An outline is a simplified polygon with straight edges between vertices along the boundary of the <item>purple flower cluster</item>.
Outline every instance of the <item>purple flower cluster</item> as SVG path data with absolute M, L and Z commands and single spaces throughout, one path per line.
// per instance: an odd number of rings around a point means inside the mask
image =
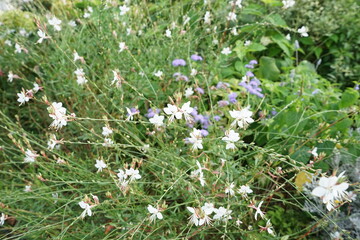
M 217 115 L 216 115 L 212 118 L 216 121 L 220 121 L 221 119 L 221 117 Z
M 155 111 L 151 108 L 149 108 L 147 112 L 149 113 L 145 114 L 145 117 L 150 118 L 151 118 L 155 116 L 155 114 L 160 114 L 161 110 L 162 109 L 155 109 Z
M 216 86 L 217 89 L 227 89 L 229 86 L 230 88 L 230 84 L 222 82 L 218 82 Z
M 218 102 L 219 107 L 224 107 L 228 105 L 229 105 L 229 101 L 223 100 L 219 101 Z
M 195 123 L 199 123 L 201 125 L 202 129 L 209 129 L 207 128 L 211 125 L 210 118 L 210 117 L 205 115 L 199 114 L 196 108 L 194 108 L 194 109 L 191 113 L 192 117 L 193 116 Z M 188 124 L 188 126 L 192 128 L 193 126 L 192 124 Z
M 175 67 L 180 66 L 186 66 L 186 61 L 183 59 L 176 59 L 172 61 L 172 65 Z
M 188 77 L 178 72 L 176 73 L 174 73 L 173 76 L 174 77 L 176 78 L 176 81 L 183 81 L 187 82 L 189 81 Z
M 204 59 L 202 57 L 196 54 L 192 54 L 194 55 L 191 55 L 191 59 L 194 61 L 201 61 Z
M 141 113 L 140 112 L 137 108 L 130 108 L 130 110 L 132 114 L 132 115 L 137 114 Z M 127 112 L 127 116 L 130 116 L 129 112 L 128 114 Z
M 233 104 L 237 102 L 236 98 L 237 96 L 237 94 L 233 92 L 234 93 L 230 93 L 228 96 L 229 102 Z
M 248 84 L 246 81 L 241 81 L 243 82 L 239 83 L 239 86 L 246 88 L 249 93 L 257 96 L 261 98 L 265 97 L 264 96 L 261 92 L 262 92 L 262 90 L 259 86 L 261 85 L 261 82 L 255 77 L 253 77 Z
M 202 95 L 203 94 L 205 93 L 204 89 L 203 89 L 199 87 L 198 87 L 194 89 L 196 90 L 195 91 Z
M 261 92 L 262 92 L 262 89 L 260 87 L 261 83 L 259 79 L 257 79 L 252 71 L 247 71 L 246 74 L 246 80 L 244 80 L 238 85 L 244 87 L 249 93 L 257 96 L 261 98 L 265 97 L 264 96 Z M 245 68 L 252 69 L 255 67 L 253 66 L 259 63 L 255 60 L 251 60 L 248 64 L 245 65 Z M 248 82 L 249 78 L 251 80 Z
M 251 60 L 248 64 L 245 65 L 245 68 L 253 69 L 255 67 L 253 66 L 259 63 L 255 60 Z

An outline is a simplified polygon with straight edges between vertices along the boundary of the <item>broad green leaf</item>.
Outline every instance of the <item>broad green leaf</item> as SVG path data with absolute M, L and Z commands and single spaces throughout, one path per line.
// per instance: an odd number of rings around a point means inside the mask
M 274 15 L 270 15 L 266 17 L 266 20 L 273 24 L 273 25 L 281 27 L 287 27 L 287 25 L 284 19 L 278 14 L 272 14 Z
M 271 80 L 278 80 L 280 72 L 280 71 L 276 65 L 275 60 L 276 59 L 264 56 L 260 58 L 260 67 L 259 69 L 261 77 L 264 78 Z
M 248 52 L 253 52 L 262 51 L 266 49 L 266 47 L 261 44 L 257 43 L 253 43 L 247 47 L 246 50 Z
M 342 94 L 341 100 L 339 104 L 340 109 L 341 108 L 345 108 L 349 107 L 357 102 L 359 97 L 359 93 L 355 89 L 349 88 Z

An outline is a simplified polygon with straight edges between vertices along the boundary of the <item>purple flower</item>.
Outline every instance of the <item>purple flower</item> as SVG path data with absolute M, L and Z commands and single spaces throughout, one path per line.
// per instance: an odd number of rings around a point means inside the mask
M 354 87 L 355 90 L 359 90 L 360 88 L 359 89 L 359 84 L 356 84 Z
M 154 114 L 158 114 L 162 111 L 160 109 L 156 109 L 155 111 L 151 108 L 149 108 L 147 112 L 149 113 L 145 114 L 145 117 L 150 118 L 154 117 L 156 115 Z
M 172 65 L 175 67 L 180 66 L 186 66 L 186 61 L 183 59 L 176 59 L 172 61 Z
M 312 94 L 313 95 L 317 94 L 317 92 L 318 94 L 320 90 L 318 89 L 317 89 L 313 91 Z
M 230 85 L 230 84 L 222 82 L 218 82 L 216 86 L 217 89 L 223 88 L 221 89 L 227 89 Z
M 219 108 L 220 107 L 224 107 L 230 104 L 229 103 L 229 102 L 225 100 L 220 100 L 222 101 L 218 101 Z
M 277 110 L 276 112 L 275 108 L 272 108 L 271 115 L 274 116 L 277 114 Z
M 194 55 L 191 55 L 191 59 L 194 61 L 201 61 L 204 59 L 202 57 L 196 54 L 192 54 Z
M 133 116 L 135 114 L 139 114 L 140 112 L 138 109 L 134 108 L 130 108 L 130 110 Z M 127 112 L 127 116 L 130 116 L 129 112 L 128 114 Z
M 204 89 L 203 89 L 199 87 L 196 87 L 198 88 L 194 88 L 196 89 L 194 90 L 200 94 L 204 94 L 205 93 Z
M 245 67 L 246 68 L 253 69 L 254 67 L 254 66 L 250 64 L 246 64 Z
M 262 90 L 259 86 L 261 85 L 261 81 L 254 77 L 254 78 L 251 79 L 249 83 L 247 83 L 244 81 L 238 84 L 240 86 L 244 87 L 249 93 L 257 96 L 261 98 L 265 97 L 264 96 L 261 92 L 262 92 Z
M 230 93 L 228 96 L 229 102 L 233 104 L 237 102 L 236 98 L 237 96 L 237 94 L 233 92 L 234 93 Z
M 209 132 L 207 130 L 203 129 L 201 129 L 201 135 L 204 137 L 208 136 Z
M 250 71 L 249 70 L 246 74 L 246 76 L 250 77 L 254 77 L 255 75 Z
M 248 63 L 252 65 L 258 64 L 257 60 L 252 60 Z
M 178 72 L 176 73 L 174 73 L 173 76 L 174 77 L 176 78 L 176 81 L 183 81 L 187 82 L 189 81 L 188 77 Z
M 216 115 L 212 118 L 216 121 L 220 121 L 221 117 L 217 115 Z

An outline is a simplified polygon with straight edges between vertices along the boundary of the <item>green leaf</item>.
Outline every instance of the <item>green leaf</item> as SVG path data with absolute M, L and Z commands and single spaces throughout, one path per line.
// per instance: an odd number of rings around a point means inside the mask
M 359 94 L 357 90 L 351 88 L 347 88 L 345 92 L 342 95 L 341 100 L 339 104 L 340 109 L 341 108 L 345 108 L 349 107 L 354 104 L 358 100 L 359 96 Z
M 234 66 L 236 71 L 237 71 L 242 73 L 244 68 L 243 63 L 240 61 L 236 61 Z
M 274 58 L 263 56 L 260 60 L 260 67 L 259 69 L 261 77 L 264 78 L 271 80 L 278 80 L 280 72 L 280 71 L 276 65 L 275 60 Z
M 245 49 L 244 45 L 242 41 L 236 41 L 236 47 L 234 48 L 234 52 L 235 51 L 237 55 L 240 60 L 241 61 L 242 61 L 246 54 L 246 47 Z
M 311 155 L 310 151 L 312 150 L 309 147 L 305 146 L 303 147 L 302 147 L 297 151 L 289 156 L 291 157 L 291 158 L 299 162 L 306 163 L 308 163 Z
M 274 15 L 270 15 L 266 17 L 266 20 L 273 24 L 273 25 L 281 27 L 287 27 L 287 25 L 284 19 L 278 14 L 272 14 Z
M 259 16 L 263 16 L 265 12 L 265 10 L 263 6 L 255 4 L 251 4 L 249 5 L 242 10 L 242 14 L 254 15 Z
M 246 48 L 247 52 L 253 52 L 262 51 L 266 49 L 266 47 L 261 44 L 257 43 L 253 43 Z
M 285 53 L 288 57 L 291 57 L 292 55 L 288 46 L 289 44 L 288 42 L 283 35 L 279 34 L 273 34 L 275 35 L 271 36 L 272 41 L 276 43 Z

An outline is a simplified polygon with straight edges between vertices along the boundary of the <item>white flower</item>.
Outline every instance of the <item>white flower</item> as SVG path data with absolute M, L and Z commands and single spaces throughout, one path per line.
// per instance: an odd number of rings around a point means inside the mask
M 119 52 L 121 52 L 127 49 L 129 47 L 127 47 L 125 42 L 120 42 L 119 45 Z
M 36 157 L 40 156 L 36 153 L 36 152 L 29 149 L 27 149 L 25 153 L 24 163 L 32 163 L 36 161 Z
M 164 111 L 167 115 L 171 115 L 169 119 L 169 122 L 171 122 L 175 119 L 174 118 L 178 119 L 182 119 L 182 115 L 184 115 L 184 117 L 187 122 L 191 122 L 192 120 L 192 118 L 190 114 L 193 110 L 192 106 L 191 108 L 190 106 L 191 102 L 190 101 L 182 105 L 181 110 L 180 108 L 176 106 L 171 104 L 167 104 L 167 107 L 163 109 Z
M 318 158 L 317 147 L 315 147 L 311 152 L 311 154 L 315 157 L 313 158 Z
M 15 45 L 15 53 L 21 53 L 22 52 L 22 48 L 17 42 Z
M 169 38 L 171 38 L 171 35 L 172 33 L 170 29 L 167 29 L 165 32 L 165 36 Z
M 215 210 L 214 205 L 213 203 L 205 203 L 204 206 L 201 207 L 202 210 L 208 215 L 212 214 L 214 211 Z
M 25 192 L 31 192 L 32 191 L 31 186 L 32 185 L 26 185 L 24 191 Z
M 9 40 L 5 40 L 4 43 L 9 46 L 11 47 L 12 46 L 12 42 Z
M 127 179 L 128 176 L 126 174 L 124 170 L 119 169 L 119 171 L 118 169 L 119 173 L 117 175 L 119 179 L 120 183 L 121 182 Z
M 119 7 L 120 11 L 120 15 L 122 16 L 126 14 L 130 9 L 130 8 L 125 5 Z
M 55 16 L 50 19 L 48 19 L 48 23 L 53 26 L 56 31 L 60 31 L 61 29 L 61 25 L 62 21 L 57 18 Z
M 96 160 L 96 162 L 95 167 L 99 170 L 96 172 L 103 172 L 101 171 L 105 168 L 107 168 L 107 166 L 103 160 Z
M 209 213 L 210 211 L 206 208 L 204 208 L 208 211 L 205 211 L 201 208 L 199 208 L 187 207 L 188 211 L 193 214 L 188 218 L 190 219 L 190 223 L 194 224 L 196 226 L 200 226 L 206 224 L 211 224 L 211 218 L 208 216 L 213 212 Z
M 68 25 L 72 27 L 76 27 L 77 25 L 75 21 L 73 20 L 72 20 L 68 22 Z
M 209 24 L 210 26 L 211 22 L 211 15 L 209 11 L 206 11 L 204 18 L 204 22 L 205 24 Z
M 16 79 L 21 78 L 17 75 L 12 73 L 14 72 L 10 71 L 9 70 L 8 77 L 8 81 L 11 82 L 14 80 L 12 79 Z
M 227 19 L 227 20 L 232 21 L 236 21 L 237 19 L 237 14 L 236 16 L 235 12 L 229 12 Z
M 80 85 L 82 85 L 88 82 L 88 81 L 85 76 L 85 74 L 82 68 L 77 68 L 75 72 L 74 72 L 76 75 L 77 79 L 77 83 Z
M 159 70 L 153 74 L 156 75 L 154 76 L 161 78 L 163 76 L 163 72 L 160 70 Z
M 232 27 L 231 33 L 235 36 L 239 35 L 235 26 L 233 29 Z
M 295 5 L 295 0 L 284 0 L 282 1 L 283 5 L 283 8 L 286 9 L 291 7 Z
M 74 61 L 75 63 L 78 59 L 79 60 L 83 63 L 85 62 L 83 57 L 78 55 L 77 51 L 74 51 L 73 56 L 74 54 Z M 82 71 L 77 72 L 81 74 L 84 75 L 84 72 Z
M 36 42 L 41 44 L 42 43 L 44 39 L 48 39 L 51 37 L 47 36 L 46 37 L 46 33 L 39 29 L 37 32 L 37 35 L 41 38 Z
M 111 135 L 113 132 L 113 131 L 110 127 L 106 126 L 104 127 L 102 127 L 102 131 L 103 129 L 102 134 L 102 135 L 106 137 L 107 136 Z
M 124 80 L 118 71 L 119 70 L 112 70 L 114 77 L 111 83 L 111 85 L 114 85 L 115 84 L 117 88 L 121 87 L 122 81 Z
M 33 87 L 34 86 L 32 90 L 36 93 L 42 88 L 36 83 L 33 83 Z
M 206 183 L 204 177 L 204 175 L 202 171 L 202 167 L 198 161 L 196 161 L 196 163 L 198 167 L 198 169 L 194 171 L 191 172 L 190 177 L 193 178 L 197 178 L 200 182 L 201 186 L 204 186 Z
M 67 119 L 66 110 L 63 106 L 62 108 L 62 103 L 58 102 L 53 102 L 50 106 L 49 108 L 48 106 L 49 116 L 54 120 L 51 124 L 50 127 L 52 127 L 58 129 L 62 128 L 62 127 L 67 125 Z
M 24 28 L 20 29 L 19 33 L 21 36 L 28 37 L 29 33 L 24 29 L 22 29 Z
M 84 208 L 84 210 L 80 216 L 83 219 L 86 215 L 91 216 L 92 216 L 91 206 L 87 203 L 83 201 L 82 201 L 78 203 L 80 204 L 79 205 L 83 210 Z
M 232 51 L 231 50 L 229 47 L 224 48 L 221 52 L 222 54 L 227 55 L 231 54 Z
M 139 114 L 139 112 L 137 111 L 133 111 L 135 112 L 131 111 L 132 110 L 128 108 L 128 107 L 126 107 L 128 118 L 127 116 L 126 121 L 133 121 L 134 117 L 133 116 L 137 114 Z
M 239 111 L 234 110 L 229 112 L 232 118 L 236 118 L 235 119 L 231 125 L 233 126 L 237 124 L 240 128 L 242 128 L 246 129 L 250 123 L 253 123 L 254 121 L 251 117 L 253 113 L 248 109 L 250 108 L 249 106 Z
M 286 39 L 290 41 L 291 39 L 290 33 L 289 35 L 288 33 L 285 37 Z
M 184 19 L 183 25 L 185 25 L 190 21 L 190 17 L 186 15 L 187 16 L 183 16 L 183 21 Z
M 62 140 L 57 140 L 55 135 L 53 134 L 52 134 L 48 142 L 47 141 L 48 147 L 48 149 L 53 150 L 55 147 L 57 143 L 62 143 Z
M 193 76 L 196 76 L 198 72 L 196 69 L 191 69 L 191 74 L 189 75 Z
M 190 138 L 186 139 L 192 144 L 193 144 L 192 149 L 193 151 L 199 149 L 203 149 L 202 142 L 202 137 L 201 130 L 196 129 L 194 128 L 192 133 L 190 133 Z
M 0 219 L 0 226 L 4 225 L 6 219 L 6 215 L 3 213 L 2 212 Z
M 156 128 L 157 127 L 160 127 L 164 125 L 164 123 L 163 122 L 165 117 L 164 116 L 160 116 L 157 114 L 156 114 L 151 118 L 149 119 L 150 123 L 154 124 Z
M 214 211 L 215 215 L 213 217 L 214 220 L 219 220 L 226 221 L 232 219 L 231 215 L 232 211 L 232 210 L 227 209 L 223 207 L 221 207 L 217 209 L 215 207 Z
M 30 100 L 30 99 L 23 90 L 22 92 L 18 93 L 17 94 L 18 98 L 17 101 L 21 103 L 19 105 L 20 107 L 23 103 L 24 104 Z
M 235 149 L 236 147 L 234 143 L 240 140 L 239 133 L 237 133 L 233 130 L 229 130 L 231 131 L 226 131 L 226 136 L 221 139 L 227 143 L 226 145 L 226 149 Z
M 129 177 L 129 181 L 131 182 L 133 181 L 141 178 L 141 175 L 139 174 L 139 170 L 136 170 L 132 168 L 128 168 L 130 169 L 126 169 L 125 172 L 128 177 Z
M 256 210 L 254 218 L 255 218 L 256 221 L 257 219 L 257 217 L 259 214 L 262 219 L 265 217 L 265 216 L 263 212 L 262 212 L 260 208 L 263 203 L 263 201 L 261 201 L 256 208 L 255 205 L 253 208 Z
M 308 28 L 304 26 L 303 26 L 297 30 L 299 34 L 303 37 L 308 37 L 309 36 L 308 33 Z
M 184 94 L 186 98 L 188 98 L 194 94 L 194 92 L 192 88 L 188 88 L 185 90 L 185 94 Z
M 251 45 L 252 42 L 250 40 L 246 40 L 244 43 L 244 46 L 247 46 Z
M 247 197 L 247 194 L 251 194 L 253 191 L 250 187 L 246 185 L 242 185 L 238 190 L 238 194 L 239 192 L 242 196 Z
M 336 205 L 336 202 L 340 202 L 345 199 L 348 193 L 346 191 L 349 186 L 350 185 L 346 182 L 339 183 L 337 182 L 343 178 L 344 171 L 338 177 L 334 176 L 326 177 L 321 177 L 318 183 L 320 185 L 313 189 L 312 194 L 322 199 L 323 203 L 326 204 L 328 211 L 332 210 Z
M 272 225 L 270 221 L 270 219 L 268 219 L 265 227 L 259 226 L 261 229 L 261 231 L 266 231 L 271 235 L 275 236 L 275 235 Z
M 225 188 L 225 193 L 231 195 L 229 196 L 234 196 L 235 194 L 235 193 L 234 189 L 235 185 L 233 181 L 230 185 Z
M 147 210 L 148 208 L 148 210 L 151 215 L 149 218 L 150 220 L 150 222 L 152 222 L 156 220 L 156 218 L 161 219 L 159 220 L 163 219 L 163 216 L 159 209 L 152 207 L 154 206 L 148 205 Z
M 113 140 L 109 138 L 105 138 L 104 141 L 104 143 L 102 145 L 105 147 L 109 147 L 113 145 L 114 144 Z

